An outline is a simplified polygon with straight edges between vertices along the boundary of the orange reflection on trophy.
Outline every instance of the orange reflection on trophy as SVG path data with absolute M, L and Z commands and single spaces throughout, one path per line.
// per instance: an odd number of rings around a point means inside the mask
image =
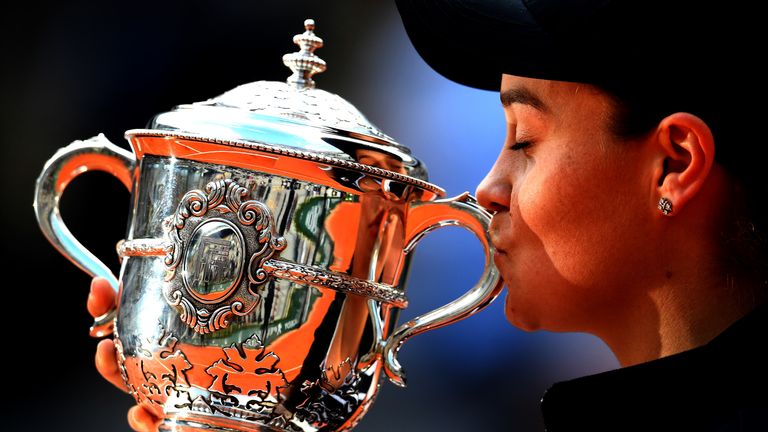
M 397 249 L 402 250 L 404 241 L 404 220 L 401 203 L 386 190 L 381 179 L 365 176 L 356 183 L 365 192 L 359 196 L 359 201 L 343 201 L 334 208 L 326 219 L 324 226 L 334 245 L 332 270 L 347 273 L 356 278 L 397 286 L 402 262 L 400 253 L 390 253 Z M 326 374 L 327 386 L 335 389 L 344 382 L 347 374 L 341 372 L 350 369 L 364 353 L 360 353 L 360 343 L 369 315 L 369 300 L 361 296 L 349 295 L 344 300 L 337 325 L 324 363 L 326 371 L 334 371 Z M 403 163 L 391 155 L 368 149 L 357 149 L 354 154 L 359 162 L 404 174 Z M 380 320 L 371 318 L 374 325 Z

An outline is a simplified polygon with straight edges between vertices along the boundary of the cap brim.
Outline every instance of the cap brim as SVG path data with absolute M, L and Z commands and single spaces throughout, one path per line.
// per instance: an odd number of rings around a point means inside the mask
M 418 53 L 435 71 L 453 81 L 472 87 L 498 91 L 502 72 L 534 78 L 558 80 L 574 80 L 562 63 L 552 37 L 540 27 L 521 0 L 489 1 L 481 2 L 469 0 L 396 0 L 405 28 Z

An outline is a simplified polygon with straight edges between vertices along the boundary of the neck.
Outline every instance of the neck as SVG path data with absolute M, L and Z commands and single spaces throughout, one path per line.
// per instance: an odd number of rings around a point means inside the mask
M 727 281 L 721 280 L 714 283 L 694 283 L 674 281 L 673 275 L 668 282 L 649 292 L 641 304 L 629 307 L 632 312 L 624 315 L 621 322 L 614 322 L 610 330 L 599 335 L 608 345 L 616 356 L 622 367 L 630 366 L 686 351 L 706 344 L 718 335 L 733 323 L 756 307 L 759 302 L 754 296 L 735 295 L 736 292 L 746 292 L 743 287 L 735 286 Z
M 672 218 L 653 218 L 658 230 L 650 234 L 653 244 L 663 246 L 654 249 L 642 267 L 643 271 L 624 281 L 628 286 L 622 286 L 622 298 L 614 301 L 610 311 L 586 330 L 600 337 L 611 349 L 623 367 L 650 361 L 692 349 L 707 343 L 763 302 L 768 301 L 768 290 L 753 281 L 754 275 L 741 278 L 734 277 L 726 268 L 730 247 L 725 244 L 726 239 L 740 238 L 742 229 L 733 222 L 746 214 L 744 190 L 738 184 L 730 180 L 725 172 L 715 163 L 706 182 L 695 199 L 690 200 L 682 210 L 678 207 Z

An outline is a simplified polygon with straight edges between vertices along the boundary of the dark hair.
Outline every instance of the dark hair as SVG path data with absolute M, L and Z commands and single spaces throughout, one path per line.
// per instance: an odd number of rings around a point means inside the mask
M 755 136 L 750 136 L 751 129 L 744 126 L 760 124 L 760 116 L 742 109 L 742 101 L 733 99 L 712 103 L 717 96 L 703 91 L 696 95 L 690 94 L 685 95 L 662 89 L 645 89 L 641 91 L 620 91 L 606 87 L 595 86 L 612 98 L 614 109 L 609 125 L 616 136 L 625 139 L 638 138 L 652 131 L 664 117 L 676 112 L 688 112 L 701 118 L 709 127 L 715 139 L 715 162 L 719 164 L 734 182 L 735 188 L 724 214 L 727 222 L 720 234 L 729 284 L 741 281 L 762 289 L 762 294 L 768 293 L 768 191 L 765 176 L 765 160 L 759 156 L 765 152 L 754 144 Z

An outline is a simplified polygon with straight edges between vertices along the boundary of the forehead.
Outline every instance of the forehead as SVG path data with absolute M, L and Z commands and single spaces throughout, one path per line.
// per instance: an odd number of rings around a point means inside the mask
M 502 104 L 507 108 L 514 106 L 519 106 L 524 109 L 534 109 L 540 113 L 555 116 L 561 116 L 585 110 L 593 115 L 598 114 L 605 114 L 611 105 L 609 97 L 604 93 L 595 87 L 587 84 L 529 78 L 504 74 L 502 78 L 500 92 Z

